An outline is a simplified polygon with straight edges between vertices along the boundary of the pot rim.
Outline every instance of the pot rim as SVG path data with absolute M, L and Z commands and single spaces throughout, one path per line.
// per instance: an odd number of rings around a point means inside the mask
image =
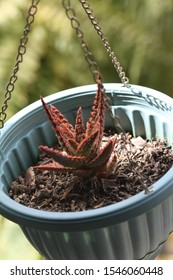
M 104 223 L 105 226 L 111 225 L 113 220 L 115 224 L 123 222 L 143 213 L 149 211 L 171 195 L 173 194 L 173 188 L 171 188 L 173 173 L 173 168 L 171 168 L 165 175 L 152 185 L 152 192 L 147 194 L 143 191 L 138 194 L 120 202 L 107 206 L 101 208 L 78 212 L 53 212 L 34 209 L 21 205 L 10 198 L 2 187 L 0 185 L 0 213 L 11 220 L 23 226 L 29 226 L 35 228 L 41 228 L 49 230 L 57 229 L 59 231 L 71 231 L 84 230 L 92 228 L 99 228 Z M 144 93 L 142 98 L 145 99 L 145 97 L 148 93 L 158 100 L 164 100 L 170 107 L 172 113 L 173 103 L 172 98 L 162 93 L 152 89 L 135 85 L 131 85 L 131 88 L 126 88 L 121 84 L 109 83 L 104 85 L 106 90 L 125 93 L 133 92 L 134 95 L 140 96 L 140 92 Z M 70 89 L 64 90 L 46 97 L 45 100 L 48 104 L 58 100 L 65 100 L 81 94 L 93 94 L 97 88 L 96 84 L 92 85 L 82 86 Z M 43 109 L 40 100 L 39 100 L 26 107 L 16 114 L 6 122 L 1 135 L 1 141 L 14 125 L 22 118 L 26 118 L 32 111 Z M 0 156 L 2 155 L 1 146 L 2 141 L 0 144 Z M 170 111 L 168 114 L 168 119 L 170 116 Z
M 150 96 L 155 98 L 155 102 L 159 101 L 164 102 L 169 107 L 168 114 L 169 116 L 169 112 L 173 112 L 173 99 L 167 95 L 157 90 L 142 86 L 136 85 L 130 85 L 130 87 L 125 87 L 123 84 L 119 83 L 104 83 L 105 90 L 109 92 L 118 92 L 123 94 L 126 93 L 130 93 L 134 95 L 134 97 L 143 99 L 144 101 L 148 103 L 154 107 L 155 104 L 151 104 Z M 52 94 L 43 98 L 47 104 L 55 102 L 58 98 L 61 101 L 67 98 L 83 94 L 93 94 L 97 89 L 97 85 L 95 84 L 89 84 L 91 85 L 86 85 L 72 88 L 60 91 Z M 22 109 L 13 116 L 7 121 L 6 122 L 4 126 L 5 127 L 0 130 L 2 136 L 11 124 L 12 127 L 14 122 L 21 120 L 19 119 L 30 113 L 37 108 L 37 109 L 41 108 L 42 110 L 42 105 L 40 100 L 38 100 Z M 1 140 L 0 143 L 1 145 Z

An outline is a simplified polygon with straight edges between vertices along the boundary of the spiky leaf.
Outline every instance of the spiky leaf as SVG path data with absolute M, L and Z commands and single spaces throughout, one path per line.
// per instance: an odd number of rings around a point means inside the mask
M 70 156 L 65 152 L 60 151 L 52 148 L 48 148 L 47 146 L 39 146 L 40 150 L 44 151 L 46 154 L 52 158 L 57 162 L 65 167 L 80 168 L 84 168 L 86 167 L 88 162 L 90 159 L 89 157 L 85 156 Z
M 76 142 L 79 143 L 83 140 L 84 140 L 85 136 L 85 129 L 83 121 L 82 113 L 82 109 L 80 106 L 77 112 L 76 120 L 75 124 L 75 128 Z
M 93 158 L 97 154 L 98 150 L 96 146 L 96 141 L 98 137 L 99 133 L 99 131 L 97 131 L 91 135 L 83 140 L 78 146 L 77 151 L 78 154 L 81 155 L 91 156 Z
M 99 153 L 88 165 L 89 168 L 98 167 L 106 164 L 108 161 L 115 145 L 116 139 L 116 137 L 112 138 L 114 139 L 109 139 L 105 146 L 101 149 Z

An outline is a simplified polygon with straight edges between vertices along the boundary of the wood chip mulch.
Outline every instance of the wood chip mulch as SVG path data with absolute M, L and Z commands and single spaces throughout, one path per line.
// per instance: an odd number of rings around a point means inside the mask
M 92 178 L 84 183 L 82 179 L 71 173 L 63 174 L 65 173 L 35 170 L 31 166 L 26 173 L 20 176 L 13 182 L 9 193 L 10 197 L 17 202 L 32 208 L 50 211 L 68 212 L 71 211 L 81 211 L 90 209 L 94 209 L 122 201 L 144 190 L 146 190 L 172 167 L 173 163 L 173 151 L 166 145 L 166 141 L 155 140 L 147 141 L 140 137 L 134 138 L 128 133 L 126 135 L 120 134 L 118 135 L 117 142 L 114 149 L 117 155 L 117 163 L 115 168 L 114 177 L 107 179 L 102 179 Z M 51 161 L 43 154 L 41 154 L 38 164 L 44 164 Z M 109 136 L 104 136 L 103 142 L 107 141 Z

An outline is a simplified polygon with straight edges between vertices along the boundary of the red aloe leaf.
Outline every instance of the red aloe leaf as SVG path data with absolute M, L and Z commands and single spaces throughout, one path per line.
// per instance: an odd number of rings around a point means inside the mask
M 99 91 L 97 90 L 94 101 L 94 105 L 92 107 L 91 116 L 86 124 L 86 136 L 89 136 L 91 133 L 92 135 L 93 129 L 97 120 L 97 111 L 98 103 L 99 95 Z
M 88 176 L 92 175 L 93 171 L 92 169 L 90 170 L 81 169 L 77 170 L 72 168 L 65 167 L 55 162 L 51 163 L 50 163 L 43 165 L 34 166 L 33 169 L 43 170 L 56 171 L 63 173 L 65 173 L 69 172 L 73 173 L 79 177 L 79 176 L 82 177 L 90 177 Z M 72 183 L 72 187 L 74 186 Z M 75 185 L 75 182 L 74 183 Z
M 52 105 L 48 106 L 44 101 L 42 97 L 40 97 L 44 108 L 50 122 L 53 127 L 53 129 L 55 132 L 59 142 L 62 147 L 64 146 L 64 142 L 63 139 L 64 137 L 68 137 L 72 138 L 75 137 L 75 131 L 73 127 L 63 115 L 56 107 Z M 63 130 L 63 134 L 60 133 L 60 129 L 62 126 Z
M 61 137 L 62 144 L 61 145 L 69 155 L 77 155 L 76 151 L 77 149 L 77 144 L 74 138 L 70 138 L 70 134 L 69 136 L 67 132 L 66 134 L 66 129 L 63 124 L 62 126 L 57 128 L 57 129 L 59 132 L 59 134 Z
M 78 145 L 74 139 L 67 139 L 67 141 L 66 145 L 68 145 L 68 150 L 66 149 L 68 154 L 73 156 L 77 156 L 78 155 L 77 150 Z
M 91 135 L 84 139 L 79 145 L 77 149 L 77 154 L 80 155 L 87 155 L 93 157 L 91 158 L 95 157 L 98 152 L 98 144 L 97 146 L 98 141 L 97 140 L 99 136 L 99 131 L 94 132 L 92 135 Z
M 116 136 L 112 137 L 114 138 L 109 139 L 105 146 L 100 150 L 100 152 L 97 157 L 96 157 L 88 164 L 88 168 L 92 168 L 99 167 L 105 165 L 108 161 L 110 157 L 114 147 L 116 140 Z
M 52 148 L 48 148 L 47 146 L 40 146 L 39 149 L 43 151 L 49 156 L 55 160 L 57 162 L 65 167 L 72 167 L 73 169 L 77 168 L 80 169 L 85 168 L 86 165 L 90 159 L 89 157 L 83 156 L 70 156 L 65 152 L 57 150 Z
M 75 139 L 75 131 L 72 125 L 68 123 L 68 121 L 55 106 L 52 105 L 48 106 L 47 105 L 44 101 L 42 97 L 41 96 L 41 100 L 46 113 L 52 125 L 58 139 L 59 143 L 61 146 L 63 148 L 70 154 L 74 155 L 77 147 L 77 145 L 72 144 L 72 140 L 70 144 L 68 140 L 69 139 Z
M 100 131 L 99 141 L 101 141 L 103 134 L 104 129 L 105 113 L 105 103 L 106 101 L 104 95 L 105 90 L 101 80 L 101 79 L 100 75 L 98 78 L 98 82 L 97 87 L 98 87 L 97 92 L 95 96 L 94 105 L 92 106 L 91 117 L 87 123 L 86 134 L 87 135 L 91 135 L 96 128 L 95 129 L 96 124 L 98 126 L 98 121 L 99 123 L 99 127 L 98 127 Z
M 56 126 L 64 123 L 65 124 L 66 124 L 68 129 L 73 131 L 74 133 L 74 129 L 73 127 L 64 116 L 55 106 L 51 104 L 49 107 L 44 101 L 42 97 L 40 97 L 41 100 L 46 113 L 50 121 L 54 128 L 55 130 L 56 128 Z
M 100 83 L 98 83 L 98 91 L 100 92 L 100 96 L 98 110 L 98 121 L 100 125 L 100 142 L 103 136 L 103 134 L 104 128 L 105 120 L 106 100 L 104 94 L 105 96 L 105 90 L 103 85 L 100 81 Z
M 52 162 L 54 163 L 50 163 L 42 165 L 35 166 L 33 167 L 34 169 L 47 170 L 53 171 L 66 172 L 70 172 L 74 170 L 71 168 L 66 168 L 62 165 L 61 165 L 56 162 Z
M 80 106 L 79 109 L 78 109 L 76 118 L 75 127 L 76 138 L 76 142 L 79 143 L 85 138 L 85 130 L 83 120 L 82 113 L 82 109 Z
M 51 104 L 49 108 L 49 111 L 51 115 L 53 121 L 56 126 L 54 129 L 55 132 L 59 132 L 59 127 L 63 127 L 64 131 L 68 137 L 73 137 L 74 139 L 75 135 L 75 131 L 73 127 L 63 115 L 58 109 Z

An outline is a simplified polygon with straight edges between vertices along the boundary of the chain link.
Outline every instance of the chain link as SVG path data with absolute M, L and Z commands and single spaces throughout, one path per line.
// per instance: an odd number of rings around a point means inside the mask
M 28 40 L 28 35 L 35 18 L 35 14 L 37 13 L 37 5 L 39 4 L 40 0 L 32 0 L 31 6 L 29 7 L 27 16 L 26 20 L 26 24 L 19 44 L 18 51 L 14 68 L 11 75 L 8 83 L 7 83 L 5 95 L 5 99 L 0 112 L 0 129 L 4 127 L 4 122 L 7 116 L 6 111 L 8 107 L 8 101 L 10 100 L 15 87 L 15 84 L 18 78 L 17 76 L 18 70 L 19 72 L 20 65 L 23 61 L 23 57 L 26 52 L 26 47 Z
M 101 30 L 101 27 L 99 26 L 97 18 L 94 16 L 93 11 L 90 6 L 90 5 L 87 0 L 79 0 L 87 15 L 95 29 L 97 33 L 100 37 L 106 49 L 108 54 L 112 61 L 113 65 L 117 72 L 121 81 L 124 85 L 124 86 L 129 87 L 129 80 L 126 76 L 126 75 L 117 58 L 111 48 L 110 45 L 105 36 Z

